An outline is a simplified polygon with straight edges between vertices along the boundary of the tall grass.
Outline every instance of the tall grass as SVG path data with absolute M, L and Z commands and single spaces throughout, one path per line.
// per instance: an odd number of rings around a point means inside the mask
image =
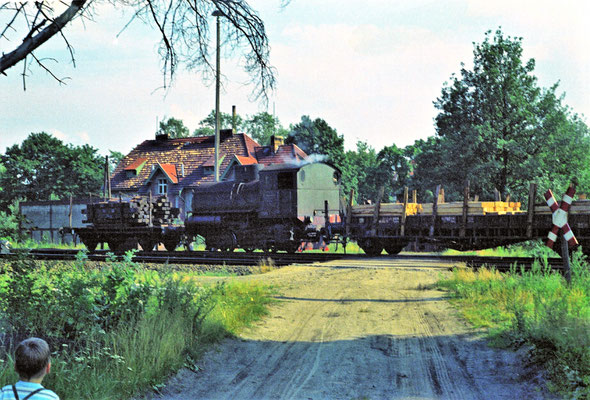
M 88 268 L 83 256 L 75 264 L 63 263 L 52 264 L 24 259 L 12 260 L 0 265 L 0 385 L 9 384 L 16 380 L 11 355 L 15 344 L 23 338 L 34 335 L 42 337 L 49 341 L 52 348 L 52 372 L 42 383 L 58 393 L 62 399 L 127 399 L 139 391 L 157 389 L 169 374 L 183 366 L 195 368 L 198 356 L 212 343 L 238 331 L 265 313 L 269 298 L 269 289 L 261 284 L 232 282 L 201 286 L 191 275 L 149 270 L 131 262 L 129 256 L 124 262 L 112 260 L 100 269 Z
M 462 269 L 454 270 L 452 278 L 440 281 L 439 286 L 448 290 L 454 295 L 455 301 L 465 318 L 476 326 L 488 328 L 494 342 L 499 345 L 516 347 L 524 345 L 528 347 L 531 361 L 540 365 L 546 370 L 550 381 L 550 387 L 572 398 L 590 398 L 590 272 L 589 265 L 580 253 L 575 253 L 571 264 L 573 273 L 571 285 L 567 284 L 565 280 L 559 273 L 553 272 L 542 262 L 536 262 L 530 272 L 518 271 L 515 267 L 511 273 L 500 273 L 492 269 L 481 269 L 477 271 Z
M 559 256 L 554 251 L 545 246 L 542 240 L 532 240 L 527 242 L 523 242 L 511 245 L 501 246 L 494 248 L 470 251 L 461 251 L 450 249 L 442 251 L 442 255 L 469 255 L 484 256 L 507 257 L 554 257 Z

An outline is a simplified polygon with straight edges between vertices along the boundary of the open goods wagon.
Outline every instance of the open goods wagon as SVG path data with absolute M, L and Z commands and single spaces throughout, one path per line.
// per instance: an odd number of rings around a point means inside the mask
M 162 243 L 166 249 L 172 251 L 179 245 L 184 233 L 183 227 L 174 223 L 179 214 L 179 210 L 171 206 L 170 202 L 164 196 L 153 199 L 143 197 L 135 197 L 127 201 L 111 200 L 87 205 L 86 214 L 87 218 L 84 222 L 92 225 L 74 230 L 89 251 L 94 251 L 99 243 L 107 243 L 111 251 L 118 252 L 123 252 L 127 250 L 137 248 L 138 243 L 145 251 L 152 250 L 158 243 Z
M 397 204 L 385 204 L 354 206 L 349 210 L 349 238 L 358 242 L 360 247 L 369 255 L 378 255 L 385 249 L 388 254 L 397 254 L 410 242 L 432 243 L 441 247 L 462 250 L 475 250 L 511 244 L 539 238 L 546 238 L 553 225 L 552 213 L 547 204 L 531 204 L 526 211 L 520 210 L 520 203 L 500 202 L 474 202 L 470 201 L 436 204 L 419 204 L 415 203 Z M 590 200 L 573 201 L 569 211 L 569 225 L 585 252 L 590 252 Z M 560 238 L 553 247 L 558 251 Z

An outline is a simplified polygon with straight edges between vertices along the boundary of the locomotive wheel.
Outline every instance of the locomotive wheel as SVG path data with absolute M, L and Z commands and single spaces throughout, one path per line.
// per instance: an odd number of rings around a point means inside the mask
M 109 249 L 111 252 L 115 253 L 119 252 L 120 246 L 121 245 L 120 242 L 112 240 L 111 240 L 107 242 Z
M 156 243 L 152 240 L 148 239 L 142 239 L 138 241 L 143 251 L 152 251 Z
M 384 248 L 386 252 L 390 255 L 395 255 L 400 253 L 404 246 L 405 245 L 393 242 L 389 242 L 389 241 L 384 244 Z
M 232 252 L 236 249 L 238 244 L 237 239 L 235 233 L 230 231 L 231 232 L 224 233 L 220 238 L 218 244 L 219 242 L 219 248 L 223 251 Z
M 83 241 L 83 242 L 89 252 L 91 252 L 95 251 L 98 244 L 98 241 L 94 240 L 87 240 L 89 239 Z
M 108 242 L 109 248 L 112 252 L 117 253 L 123 253 L 132 250 L 137 249 L 138 241 L 135 237 L 130 237 L 121 242 L 117 240 L 112 240 Z
M 372 239 L 366 239 L 358 242 L 359 246 L 365 253 L 367 255 L 372 257 L 380 255 L 383 250 L 383 246 L 382 245 L 378 240 Z
M 290 254 L 294 254 L 299 249 L 300 245 L 300 243 L 296 242 L 290 242 L 286 244 L 284 248 L 287 253 Z
M 164 246 L 167 251 L 174 251 L 179 244 L 179 241 L 177 240 L 166 240 L 162 242 Z

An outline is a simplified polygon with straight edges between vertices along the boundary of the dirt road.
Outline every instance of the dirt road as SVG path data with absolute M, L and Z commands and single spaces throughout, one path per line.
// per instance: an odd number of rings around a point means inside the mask
M 291 266 L 263 275 L 238 278 L 262 280 L 280 287 L 279 302 L 271 307 L 270 315 L 236 339 L 227 340 L 206 355 L 199 365 L 201 370 L 196 373 L 185 370 L 172 379 L 159 399 L 449 399 L 529 399 L 543 397 L 527 376 L 516 353 L 491 348 L 459 319 L 456 312 L 445 300 L 445 293 L 427 288 L 447 269 L 432 266 L 397 264 L 382 260 L 368 260 L 359 267 L 338 261 L 318 266 Z

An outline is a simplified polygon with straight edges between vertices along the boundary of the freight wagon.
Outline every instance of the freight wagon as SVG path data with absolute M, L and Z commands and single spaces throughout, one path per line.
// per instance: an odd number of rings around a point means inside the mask
M 406 202 L 402 204 L 381 204 L 349 207 L 349 223 L 346 228 L 349 233 L 349 238 L 358 242 L 359 246 L 369 255 L 378 255 L 384 250 L 389 254 L 397 254 L 411 242 L 431 243 L 443 248 L 462 250 L 475 250 L 495 247 L 547 237 L 553 226 L 552 212 L 547 204 L 535 204 L 530 201 L 526 210 L 520 210 L 520 203 L 512 202 L 477 202 L 466 199 L 462 202 L 417 204 Z M 590 252 L 590 200 L 573 201 L 569 211 L 569 226 L 585 252 Z M 552 247 L 559 252 L 560 237 Z M 536 194 L 532 189 L 529 198 L 534 199 Z
M 89 251 L 94 251 L 99 243 L 107 243 L 110 250 L 118 253 L 137 248 L 138 243 L 144 251 L 152 250 L 158 243 L 162 243 L 168 251 L 173 251 L 180 243 L 184 233 L 184 226 L 175 223 L 179 213 L 178 209 L 171 206 L 166 197 L 162 196 L 155 199 L 143 197 L 135 197 L 127 201 L 117 200 L 111 200 L 87 205 L 85 212 L 87 218 L 84 222 L 92 225 L 81 228 L 75 228 L 74 230 Z

